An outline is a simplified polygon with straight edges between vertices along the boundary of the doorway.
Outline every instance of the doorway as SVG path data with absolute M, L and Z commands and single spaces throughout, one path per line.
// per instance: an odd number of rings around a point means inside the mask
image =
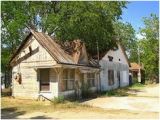
M 49 70 L 51 69 L 40 69 L 40 91 L 49 91 L 50 89 L 50 85 L 49 74 Z

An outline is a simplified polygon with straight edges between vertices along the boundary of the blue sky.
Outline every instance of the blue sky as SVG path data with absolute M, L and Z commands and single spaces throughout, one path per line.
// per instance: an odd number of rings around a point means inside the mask
M 127 9 L 123 9 L 123 12 L 122 17 L 121 15 L 123 21 L 131 23 L 133 27 L 136 31 L 137 32 L 139 31 L 139 27 L 143 27 L 144 26 L 142 18 L 145 17 L 151 16 L 150 15 L 151 13 L 155 13 L 158 17 L 159 15 L 159 2 L 157 1 L 129 1 L 131 2 L 127 5 Z

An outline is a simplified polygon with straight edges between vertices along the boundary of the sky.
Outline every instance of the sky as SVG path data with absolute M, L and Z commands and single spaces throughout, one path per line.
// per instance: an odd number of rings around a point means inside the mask
M 122 17 L 122 21 L 131 23 L 133 27 L 136 31 L 138 33 L 140 27 L 144 27 L 143 21 L 142 18 L 145 17 L 149 17 L 151 13 L 153 13 L 157 15 L 158 17 L 159 15 L 159 2 L 157 1 L 130 1 L 130 3 L 128 3 L 127 8 L 123 9 L 123 13 L 121 17 Z

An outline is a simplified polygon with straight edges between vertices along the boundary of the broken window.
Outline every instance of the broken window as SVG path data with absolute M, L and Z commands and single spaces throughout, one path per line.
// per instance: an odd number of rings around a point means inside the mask
M 65 69 L 63 70 L 63 74 L 62 87 L 62 91 L 71 90 L 75 89 L 74 88 L 74 84 L 75 74 L 75 70 L 73 69 Z
M 109 85 L 113 85 L 114 83 L 114 70 L 108 70 L 108 83 Z
M 94 87 L 95 85 L 95 74 L 93 73 L 88 73 L 87 75 L 87 79 L 89 87 Z
M 108 56 L 109 61 L 113 61 L 113 57 L 112 56 Z

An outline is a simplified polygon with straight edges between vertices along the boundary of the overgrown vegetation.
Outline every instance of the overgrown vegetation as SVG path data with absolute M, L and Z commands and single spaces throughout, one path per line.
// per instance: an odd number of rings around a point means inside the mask
M 89 97 L 91 94 L 91 92 L 89 88 L 90 88 L 88 84 L 84 84 L 84 86 L 83 84 L 81 90 L 82 88 L 82 98 L 89 98 Z
M 153 82 L 159 82 L 159 69 L 158 65 L 159 61 L 159 17 L 153 14 L 152 13 L 150 17 L 146 17 L 142 20 L 144 20 L 144 25 L 146 25 L 142 28 L 141 29 L 141 35 L 144 37 L 139 41 L 138 45 L 140 46 L 140 57 L 141 63 L 143 63 L 145 69 L 146 79 L 147 79 Z
M 140 90 L 144 88 L 146 85 L 139 83 L 135 82 L 137 83 L 135 83 L 131 86 L 120 88 L 112 90 L 106 91 L 101 93 L 102 96 L 118 96 L 116 97 L 123 96 L 132 96 L 136 95 L 129 92 L 127 91 L 131 91 L 135 92 Z
M 55 104 L 60 103 L 64 103 L 65 101 L 64 96 L 60 96 L 58 97 L 53 97 L 55 98 L 51 101 Z

